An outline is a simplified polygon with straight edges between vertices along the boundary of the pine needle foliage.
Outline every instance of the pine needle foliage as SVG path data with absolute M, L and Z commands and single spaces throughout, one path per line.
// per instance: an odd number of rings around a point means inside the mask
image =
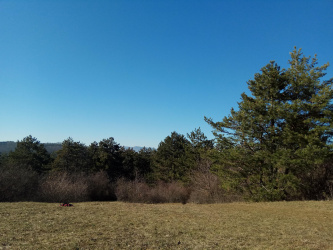
M 258 201 L 263 200 L 278 200 L 310 198 L 311 194 L 312 183 L 307 183 L 306 179 L 323 166 L 332 158 L 333 112 L 332 100 L 333 96 L 333 78 L 325 81 L 320 80 L 324 77 L 329 63 L 317 67 L 317 57 L 312 58 L 303 56 L 301 49 L 295 49 L 290 53 L 289 69 L 281 69 L 273 60 L 261 69 L 261 73 L 255 74 L 254 79 L 247 82 L 251 95 L 242 94 L 237 110 L 231 108 L 231 113 L 219 122 L 215 122 L 210 118 L 204 118 L 214 129 L 214 133 L 221 157 L 220 170 L 226 179 L 231 178 L 235 186 L 240 187 L 250 199 Z

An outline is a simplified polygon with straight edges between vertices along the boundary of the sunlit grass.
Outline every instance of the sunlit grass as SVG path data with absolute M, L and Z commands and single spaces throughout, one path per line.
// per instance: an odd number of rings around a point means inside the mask
M 27 249 L 153 249 L 161 248 L 177 249 L 234 249 L 238 248 L 261 249 L 333 249 L 333 201 L 314 202 L 316 201 L 302 202 L 244 203 L 215 204 L 211 205 L 181 204 L 160 204 L 156 205 L 113 202 L 102 202 L 80 203 L 74 204 L 74 207 L 61 207 L 57 204 L 45 203 L 0 203 L 0 248 Z

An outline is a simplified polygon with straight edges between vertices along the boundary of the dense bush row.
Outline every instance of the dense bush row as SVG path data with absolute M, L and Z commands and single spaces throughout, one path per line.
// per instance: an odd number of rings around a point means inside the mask
M 185 203 L 189 202 L 200 203 L 205 203 L 228 202 L 242 199 L 239 195 L 233 195 L 222 189 L 217 177 L 209 172 L 209 174 L 196 172 L 193 176 L 193 181 L 196 181 L 199 176 L 201 182 L 193 182 L 187 185 L 178 181 L 167 182 L 161 181 L 153 184 L 149 184 L 141 179 L 130 180 L 122 178 L 112 183 L 109 179 L 107 173 L 103 171 L 88 174 L 84 173 L 52 172 L 47 174 L 41 175 L 34 171 L 15 166 L 7 168 L 2 168 L 0 174 L 0 201 L 31 201 L 67 203 L 71 202 L 92 201 L 112 201 L 116 200 L 128 202 L 153 203 Z M 204 178 L 211 179 L 207 182 L 203 182 Z
M 116 200 L 114 186 L 112 186 L 105 172 L 99 172 L 88 175 L 83 173 L 79 174 L 70 174 L 66 172 L 57 172 L 41 175 L 32 170 L 12 166 L 6 169 L 2 168 L 0 175 L 0 201 L 30 201 L 53 202 L 61 202 L 65 203 L 82 201 L 105 200 Z

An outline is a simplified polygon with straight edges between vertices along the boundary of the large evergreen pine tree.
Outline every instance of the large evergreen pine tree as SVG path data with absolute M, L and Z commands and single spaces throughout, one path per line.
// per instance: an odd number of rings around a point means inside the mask
M 302 195 L 310 193 L 311 183 L 305 181 L 331 157 L 332 149 L 331 141 L 333 133 L 333 107 L 331 102 L 333 97 L 333 78 L 327 81 L 321 81 L 329 64 L 317 67 L 317 58 L 303 57 L 301 50 L 295 50 L 291 54 L 290 65 L 289 69 L 282 69 L 273 61 L 261 69 L 261 73 L 256 73 L 253 80 L 248 81 L 248 86 L 252 96 L 243 93 L 238 110 L 232 109 L 230 115 L 226 117 L 220 122 L 215 122 L 211 119 L 204 118 L 213 128 L 222 156 L 222 169 L 225 174 L 231 174 L 237 182 L 238 186 L 244 188 L 253 200 L 273 200 L 302 198 Z

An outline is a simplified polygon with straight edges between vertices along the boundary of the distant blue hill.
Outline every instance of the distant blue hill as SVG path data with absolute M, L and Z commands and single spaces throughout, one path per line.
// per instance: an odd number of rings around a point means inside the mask
M 0 142 L 0 153 L 8 153 L 15 150 L 17 143 L 13 141 L 6 141 L 4 142 Z M 43 143 L 46 149 L 49 153 L 53 153 L 53 152 L 57 151 L 62 148 L 62 144 L 60 143 Z
M 16 142 L 10 141 L 3 141 L 5 142 L 0 142 L 0 153 L 9 153 L 10 151 L 14 151 L 16 147 Z
M 5 142 L 0 142 L 0 153 L 8 153 L 15 150 L 16 146 L 17 143 L 13 141 L 3 141 Z M 62 144 L 60 143 L 43 143 L 46 149 L 49 153 L 52 153 L 61 149 L 62 148 Z M 132 147 L 124 146 L 125 149 L 131 148 L 135 151 L 138 152 L 145 147 L 137 146 Z

